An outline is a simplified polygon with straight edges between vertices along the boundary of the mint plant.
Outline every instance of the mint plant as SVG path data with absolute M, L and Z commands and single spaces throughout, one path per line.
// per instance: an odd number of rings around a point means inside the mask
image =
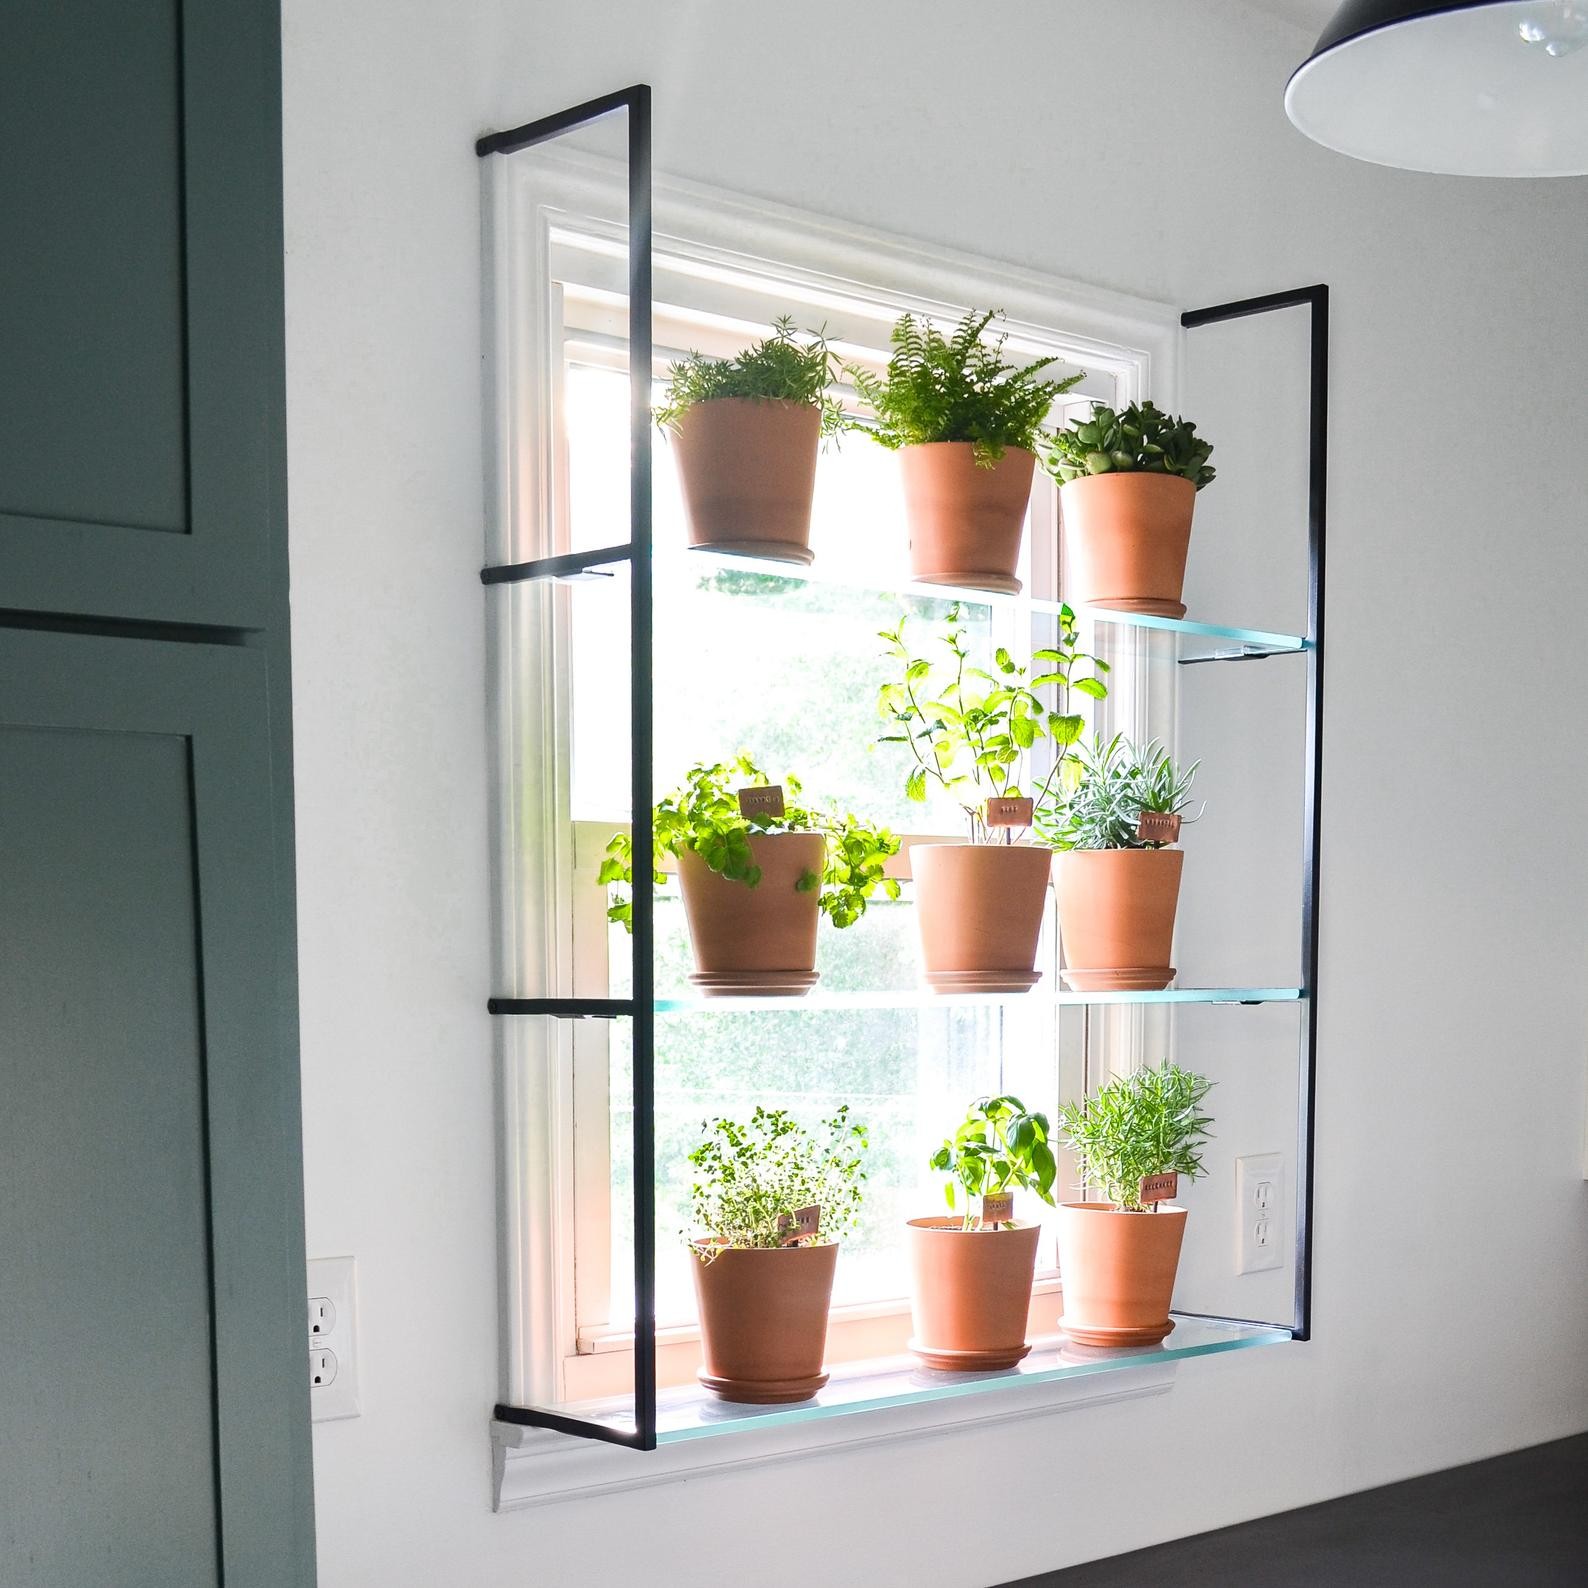
M 981 1225 L 976 1198 L 1016 1190 L 1029 1190 L 1051 1207 L 1057 1166 L 1049 1141 L 1050 1127 L 1045 1114 L 1028 1111 L 1018 1098 L 1004 1095 L 979 1098 L 969 1106 L 965 1121 L 929 1158 L 930 1167 L 949 1176 L 944 1188 L 949 1209 L 956 1210 L 958 1190 L 963 1189 L 966 1200 L 962 1226 L 966 1231 Z
M 1064 484 L 1088 476 L 1110 473 L 1147 472 L 1164 473 L 1189 479 L 1199 491 L 1215 478 L 1216 471 L 1208 464 L 1213 445 L 1197 436 L 1194 422 L 1162 413 L 1151 401 L 1131 404 L 1120 411 L 1096 402 L 1089 417 L 1072 421 L 1064 430 L 1043 437 L 1038 452 L 1044 467 Z
M 1029 669 L 1000 646 L 993 654 L 996 675 L 972 663 L 958 604 L 949 609 L 937 661 L 911 653 L 902 616 L 896 629 L 880 631 L 896 675 L 879 690 L 879 710 L 891 727 L 877 742 L 906 744 L 914 762 L 904 788 L 911 801 L 924 802 L 934 781 L 958 802 L 968 818 L 971 842 L 987 842 L 986 801 L 993 797 L 1025 797 L 1028 753 L 1042 740 L 1052 745 L 1051 766 L 1029 793 L 1039 806 L 1051 801 L 1086 723 L 1071 707 L 1072 690 L 1098 700 L 1107 696 L 1107 664 L 1079 649 L 1076 617 L 1068 605 L 1059 609 L 1059 645 L 1033 651 Z
M 1120 734 L 1104 745 L 1099 738 L 1074 750 L 1061 783 L 1048 792 L 1037 807 L 1034 824 L 1041 838 L 1057 850 L 1156 849 L 1164 843 L 1140 837 L 1137 826 L 1144 811 L 1178 814 L 1186 825 L 1200 816 L 1184 816 L 1191 803 L 1190 790 L 1200 762 L 1181 768 L 1156 739 L 1139 748 Z
M 747 1124 L 720 1116 L 702 1123 L 703 1139 L 687 1157 L 695 1172 L 691 1186 L 691 1211 L 694 1228 L 684 1238 L 697 1243 L 704 1239 L 727 1248 L 776 1248 L 784 1242 L 780 1219 L 810 1205 L 820 1205 L 819 1238 L 834 1240 L 857 1221 L 863 1198 L 864 1160 L 869 1144 L 867 1127 L 851 1119 L 849 1104 L 843 1104 L 817 1127 L 809 1130 L 785 1110 L 756 1107 Z
M 892 352 L 884 377 L 849 364 L 845 370 L 876 417 L 857 426 L 888 449 L 933 442 L 970 442 L 978 465 L 991 468 L 1010 446 L 1031 450 L 1055 400 L 1084 378 L 1084 371 L 1058 381 L 1035 378 L 1058 360 L 1055 356 L 1022 366 L 1004 360 L 1005 332 L 983 339 L 990 324 L 1003 316 L 998 310 L 966 314 L 949 337 L 925 318 L 905 313 L 890 332 Z
M 792 774 L 782 779 L 786 802 L 782 815 L 742 814 L 736 793 L 740 787 L 765 785 L 774 781 L 743 751 L 731 763 L 698 764 L 687 773 L 685 784 L 655 805 L 653 879 L 658 886 L 666 880 L 656 863 L 661 856 L 693 851 L 718 875 L 753 888 L 761 883 L 761 870 L 754 862 L 750 839 L 755 834 L 819 831 L 826 839 L 823 872 L 807 872 L 796 885 L 800 892 L 819 891 L 819 906 L 837 928 L 846 928 L 861 918 L 871 897 L 880 889 L 890 900 L 900 897 L 900 883 L 884 874 L 886 860 L 897 853 L 901 842 L 890 832 L 854 816 L 799 803 L 802 785 Z M 607 917 L 632 930 L 632 896 L 634 859 L 631 835 L 618 832 L 608 843 L 597 880 L 613 889 Z
M 1144 1177 L 1173 1172 L 1191 1180 L 1200 1177 L 1210 1118 L 1200 1108 L 1213 1083 L 1166 1060 L 1161 1066 L 1146 1068 L 1111 1082 L 1088 1099 L 1063 1106 L 1057 1119 L 1064 1142 L 1076 1153 L 1084 1180 L 1101 1188 L 1109 1201 L 1122 1210 L 1141 1212 L 1140 1182 Z
M 839 399 L 829 391 L 838 369 L 836 355 L 830 350 L 824 332 L 797 333 L 789 315 L 776 319 L 773 334 L 730 359 L 711 359 L 695 350 L 670 366 L 664 399 L 653 410 L 658 427 L 676 430 L 683 415 L 696 403 L 727 397 L 791 401 L 820 409 L 822 436 L 836 436 L 850 426 Z

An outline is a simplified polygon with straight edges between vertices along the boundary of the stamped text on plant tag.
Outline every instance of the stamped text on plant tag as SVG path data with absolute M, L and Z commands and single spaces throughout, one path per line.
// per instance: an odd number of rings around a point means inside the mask
M 1031 825 L 1034 813 L 1034 800 L 1030 797 L 1011 797 L 1000 796 L 989 798 L 986 803 L 985 825 L 989 828 L 1025 827 Z
M 785 811 L 784 793 L 781 784 L 743 788 L 738 791 L 737 797 L 741 814 L 747 818 L 758 816 L 775 818 L 783 815 Z
M 981 1213 L 981 1223 L 985 1227 L 1013 1221 L 1014 1199 L 1012 1192 L 983 1195 Z
M 1139 1201 L 1144 1206 L 1175 1198 L 1178 1188 L 1178 1173 L 1170 1172 L 1141 1178 L 1139 1190 Z
M 1182 821 L 1180 814 L 1171 812 L 1143 811 L 1139 817 L 1137 835 L 1143 841 L 1157 843 L 1175 843 L 1179 838 Z
M 821 1208 L 819 1204 L 796 1209 L 792 1214 L 786 1213 L 779 1215 L 777 1223 L 781 1245 L 790 1246 L 805 1240 L 815 1240 L 819 1232 Z

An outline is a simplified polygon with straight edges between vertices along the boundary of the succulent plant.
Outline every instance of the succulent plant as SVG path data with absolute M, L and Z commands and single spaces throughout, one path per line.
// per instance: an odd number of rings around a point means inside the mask
M 1208 464 L 1213 445 L 1197 436 L 1194 422 L 1162 413 L 1150 400 L 1117 411 L 1103 404 L 1095 404 L 1088 419 L 1072 421 L 1066 429 L 1044 438 L 1040 453 L 1045 468 L 1063 483 L 1091 475 L 1132 472 L 1166 473 L 1189 479 L 1198 491 L 1214 479 L 1216 471 Z

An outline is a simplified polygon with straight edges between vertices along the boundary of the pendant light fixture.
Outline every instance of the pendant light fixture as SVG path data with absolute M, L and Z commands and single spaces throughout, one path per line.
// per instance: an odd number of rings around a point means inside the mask
M 1559 176 L 1588 174 L 1588 0 L 1470 0 L 1466 3 L 1408 3 L 1398 0 L 1346 0 L 1288 83 L 1285 110 L 1297 128 L 1323 146 L 1364 161 L 1430 173 L 1484 176 Z

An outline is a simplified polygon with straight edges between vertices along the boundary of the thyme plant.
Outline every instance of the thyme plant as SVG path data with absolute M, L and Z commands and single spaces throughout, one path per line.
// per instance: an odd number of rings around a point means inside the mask
M 722 1116 L 702 1122 L 703 1139 L 687 1157 L 695 1171 L 691 1186 L 692 1231 L 685 1234 L 690 1241 L 707 1239 L 730 1248 L 772 1248 L 782 1245 L 786 1231 L 779 1228 L 780 1219 L 810 1205 L 820 1205 L 819 1239 L 834 1240 L 856 1221 L 863 1200 L 864 1158 L 869 1146 L 867 1127 L 851 1119 L 847 1103 L 813 1129 L 804 1126 L 785 1110 L 757 1107 L 746 1124 Z
M 1057 1166 L 1049 1141 L 1050 1127 L 1045 1114 L 1027 1111 L 1020 1099 L 1004 1095 L 980 1098 L 970 1105 L 965 1121 L 929 1158 L 930 1167 L 949 1176 L 944 1188 L 949 1209 L 956 1209 L 958 1187 L 964 1190 L 966 1202 L 962 1228 L 969 1230 L 980 1225 L 975 1198 L 1019 1189 L 1031 1191 L 1051 1207 Z
M 1084 371 L 1058 381 L 1035 378 L 1057 360 L 1054 356 L 1023 366 L 1006 361 L 1002 352 L 1008 334 L 1000 331 L 987 341 L 983 336 L 1001 311 L 968 312 L 949 337 L 925 318 L 905 313 L 889 333 L 892 351 L 884 377 L 850 365 L 845 369 L 876 417 L 857 426 L 887 448 L 934 442 L 970 442 L 978 465 L 991 468 L 1010 446 L 1034 451 L 1037 435 L 1054 401 L 1084 378 Z
M 1146 1068 L 1109 1083 L 1088 1099 L 1061 1107 L 1057 1123 L 1067 1145 L 1076 1153 L 1084 1180 L 1101 1188 L 1109 1201 L 1122 1210 L 1141 1212 L 1140 1181 L 1145 1177 L 1172 1172 L 1193 1180 L 1202 1174 L 1202 1157 L 1211 1118 L 1200 1110 L 1212 1082 L 1166 1061 L 1160 1066 Z
M 1039 806 L 1050 803 L 1061 782 L 1074 745 L 1084 732 L 1084 717 L 1071 709 L 1072 690 L 1100 700 L 1107 695 L 1107 664 L 1079 649 L 1076 617 L 1068 605 L 1059 609 L 1059 645 L 1034 650 L 1030 668 L 1017 663 L 1005 647 L 994 651 L 995 674 L 971 663 L 959 606 L 951 606 L 940 640 L 939 666 L 927 657 L 912 655 L 902 616 L 896 629 L 880 631 L 896 675 L 879 690 L 879 711 L 891 727 L 877 742 L 906 744 L 913 760 L 904 788 L 909 799 L 923 803 L 933 781 L 950 794 L 966 813 L 972 842 L 987 842 L 986 803 L 990 797 L 1024 797 L 1027 754 L 1041 740 L 1052 745 L 1051 766 L 1030 794 Z M 1052 689 L 1050 701 L 1038 692 Z
M 659 428 L 676 429 L 684 413 L 698 402 L 730 397 L 789 401 L 819 408 L 823 437 L 838 435 L 849 426 L 839 399 L 829 391 L 838 368 L 837 358 L 828 345 L 825 332 L 797 333 L 789 315 L 775 320 L 773 334 L 730 359 L 711 359 L 695 350 L 670 366 L 664 399 L 655 407 L 654 416 Z
M 900 842 L 890 831 L 850 815 L 800 803 L 801 782 L 790 774 L 781 781 L 787 800 L 782 815 L 742 814 L 736 793 L 740 787 L 765 785 L 774 781 L 743 751 L 731 763 L 698 764 L 688 772 L 684 785 L 658 802 L 653 811 L 655 858 L 693 850 L 716 874 L 751 887 L 759 886 L 762 870 L 753 862 L 751 835 L 815 831 L 826 838 L 823 872 L 806 872 L 795 885 L 800 892 L 819 891 L 819 907 L 839 929 L 858 921 L 878 888 L 891 900 L 901 896 L 898 880 L 884 876 L 885 861 L 899 851 Z M 609 840 L 597 880 L 613 889 L 607 917 L 632 930 L 632 896 L 634 864 L 632 836 L 619 832 Z M 666 878 L 653 862 L 653 881 L 659 886 Z
M 1040 455 L 1045 468 L 1063 483 L 1087 476 L 1109 473 L 1142 472 L 1166 473 L 1189 479 L 1199 491 L 1215 478 L 1216 471 L 1208 464 L 1213 445 L 1196 435 L 1196 426 L 1189 420 L 1168 416 L 1149 401 L 1117 410 L 1097 402 L 1088 418 L 1073 420 L 1064 430 L 1043 437 Z
M 1140 837 L 1137 826 L 1144 811 L 1178 814 L 1187 825 L 1199 817 L 1184 815 L 1190 805 L 1190 790 L 1200 762 L 1181 768 L 1156 739 L 1140 748 L 1119 734 L 1105 745 L 1098 739 L 1073 751 L 1064 784 L 1038 805 L 1034 823 L 1041 838 L 1057 850 L 1154 849 L 1165 847 L 1162 842 Z

